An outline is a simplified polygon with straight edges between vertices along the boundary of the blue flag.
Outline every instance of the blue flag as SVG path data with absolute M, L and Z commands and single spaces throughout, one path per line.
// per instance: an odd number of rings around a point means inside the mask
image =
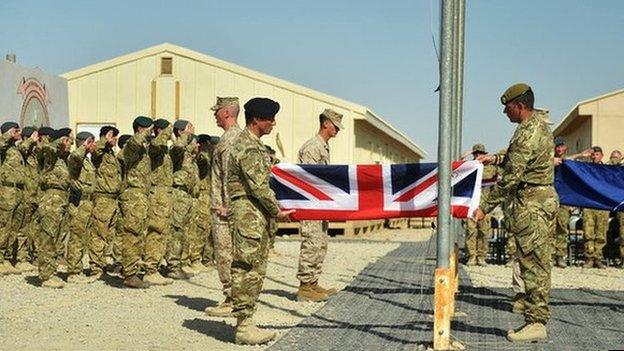
M 556 167 L 555 178 L 555 186 L 559 196 L 561 204 L 571 206 L 612 211 L 624 211 L 624 167 L 565 160 L 560 166 Z

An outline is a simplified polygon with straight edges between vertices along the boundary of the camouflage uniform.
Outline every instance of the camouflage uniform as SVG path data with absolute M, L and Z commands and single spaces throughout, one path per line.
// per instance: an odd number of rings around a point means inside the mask
M 465 244 L 468 256 L 471 257 L 475 257 L 484 261 L 489 249 L 489 239 L 491 232 L 491 220 L 492 216 L 488 213 L 483 220 L 477 221 L 469 218 L 465 220 L 466 235 Z M 483 172 L 483 179 L 494 179 L 497 174 L 497 168 L 493 165 L 485 165 Z M 482 188 L 482 196 L 487 196 L 490 189 L 486 187 L 487 188 Z
M 525 319 L 527 323 L 546 323 L 550 315 L 548 306 L 549 298 L 551 266 L 551 252 L 548 240 L 555 228 L 556 215 L 558 208 L 558 198 L 553 185 L 554 177 L 553 154 L 554 146 L 552 134 L 546 121 L 545 112 L 535 111 L 528 119 L 519 124 L 511 140 L 506 159 L 502 177 L 488 195 L 481 199 L 481 208 L 487 213 L 510 197 L 507 221 L 517 245 L 517 257 L 526 291 L 525 302 Z
M 83 272 L 82 261 L 82 257 L 88 250 L 91 234 L 91 219 L 93 211 L 93 193 L 95 182 L 95 168 L 89 157 L 87 157 L 85 145 L 81 145 L 71 153 L 68 159 L 68 167 L 70 179 L 70 191 L 69 202 L 67 211 L 69 228 L 69 238 L 67 250 L 68 274 L 79 274 Z
M 328 222 L 324 221 L 312 221 L 309 220 L 300 222 L 302 240 L 300 250 L 297 278 L 303 283 L 313 283 L 317 282 L 322 271 L 322 265 L 327 252 L 328 240 Z M 317 135 L 305 142 L 298 152 L 298 163 L 303 164 L 307 164 L 326 165 L 330 163 L 329 145 L 324 141 L 320 135 Z
M 603 259 L 603 249 L 606 243 L 609 220 L 609 211 L 584 208 L 583 211 L 583 230 L 584 252 L 586 260 L 597 260 L 599 261 Z
M 147 129 L 142 132 L 134 134 L 128 141 L 123 150 L 124 164 L 124 173 L 126 186 L 120 197 L 120 206 L 123 232 L 122 241 L 122 261 L 124 276 L 129 277 L 138 274 L 145 233 L 147 226 L 149 204 L 148 195 L 151 185 L 151 165 L 147 150 L 147 137 L 151 131 Z
M 265 145 L 246 128 L 241 134 L 233 148 L 228 169 L 227 189 L 231 197 L 229 212 L 229 220 L 232 225 L 233 259 L 231 267 L 232 275 L 232 287 L 233 313 L 236 317 L 243 318 L 253 316 L 266 272 L 269 247 L 269 219 L 277 217 L 280 211 L 274 193 L 269 186 L 270 169 L 271 165 L 267 162 Z
M 190 143 L 191 135 L 185 134 L 181 134 L 172 146 L 170 152 L 171 159 L 173 163 L 173 204 L 172 227 L 173 234 L 168 242 L 167 261 L 169 268 L 173 270 L 181 268 L 182 265 L 186 266 L 190 266 L 189 253 L 189 246 L 191 241 L 196 241 L 196 239 L 189 237 L 195 233 L 190 231 L 191 225 L 191 219 L 195 218 L 196 214 L 198 170 Z
M 115 232 L 109 244 L 109 248 L 107 250 L 115 264 L 121 264 L 122 260 L 123 234 L 123 217 L 121 214 L 121 198 L 119 195 L 117 204 L 119 211 L 114 224 Z M 124 150 L 120 149 L 115 156 L 119 164 L 121 173 L 121 185 L 119 194 L 122 194 L 127 186 L 124 164 L 125 164 Z
M 563 205 L 561 205 L 558 211 L 557 216 L 555 235 L 552 241 L 553 247 L 553 255 L 557 258 L 563 258 L 567 256 L 567 248 L 569 232 L 569 225 L 570 219 L 571 207 Z
M 35 214 L 39 203 L 40 193 L 40 168 L 37 156 L 37 151 L 40 146 L 34 145 L 27 154 L 25 162 L 26 174 L 24 188 L 24 222 L 26 226 L 24 235 L 26 242 L 23 249 L 18 249 L 17 257 L 18 261 L 34 260 L 36 253 L 35 245 L 37 236 L 37 227 Z
M 41 178 L 42 197 L 36 214 L 39 226 L 38 255 L 39 276 L 42 281 L 46 281 L 56 272 L 57 266 L 58 245 L 57 243 L 64 227 L 63 223 L 65 219 L 68 195 L 67 191 L 69 187 L 69 173 L 65 159 L 66 153 L 59 151 L 59 147 L 61 139 L 43 145 L 42 150 L 43 166 Z
M 226 184 L 228 177 L 228 165 L 230 153 L 234 146 L 234 143 L 240 135 L 242 131 L 238 125 L 234 124 L 222 135 L 220 140 L 213 152 L 213 157 L 211 181 L 211 202 L 213 230 L 213 238 L 215 254 L 215 263 L 218 274 L 223 287 L 223 292 L 226 297 L 230 297 L 231 293 L 232 279 L 230 271 L 232 260 L 232 238 L 229 227 L 229 221 L 218 216 L 217 211 L 222 206 L 227 207 L 230 198 Z
M 198 170 L 198 197 L 197 210 L 194 218 L 192 222 L 191 235 L 191 239 L 189 245 L 189 260 L 194 263 L 203 261 L 208 264 L 214 263 L 214 250 L 213 239 L 211 231 L 211 213 L 210 209 L 211 203 L 210 191 L 211 179 L 211 159 L 212 155 L 206 151 L 200 151 L 196 158 Z
M 159 135 L 152 139 L 149 148 L 149 156 L 151 160 L 151 188 L 149 196 L 148 227 L 145 241 L 144 258 L 146 273 L 151 274 L 157 272 L 160 261 L 165 257 L 167 242 L 171 233 L 172 199 L 171 193 L 173 182 L 173 167 L 167 143 L 171 138 L 174 126 L 170 125 L 162 130 Z
M 92 222 L 93 228 L 89 247 L 89 251 L 91 262 L 91 268 L 94 274 L 102 273 L 106 266 L 106 258 L 107 250 L 111 242 L 119 241 L 120 237 L 116 226 L 119 214 L 119 207 L 117 198 L 121 191 L 122 185 L 121 167 L 118 159 L 114 153 L 113 147 L 108 145 L 105 137 L 101 137 L 96 143 L 96 149 L 93 153 L 91 159 L 96 169 L 96 178 L 94 192 L 94 198 Z M 121 251 L 118 246 L 115 257 L 118 262 L 121 258 Z

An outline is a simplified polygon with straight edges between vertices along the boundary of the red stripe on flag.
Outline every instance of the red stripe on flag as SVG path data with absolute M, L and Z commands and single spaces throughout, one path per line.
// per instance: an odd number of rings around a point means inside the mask
M 272 170 L 273 174 L 280 177 L 312 195 L 319 200 L 323 201 L 328 201 L 332 200 L 332 198 L 307 183 L 308 182 L 303 181 L 283 170 L 278 167 L 273 167 Z
M 380 165 L 358 165 L 356 169 L 357 175 L 358 187 L 359 207 L 358 214 L 364 216 L 369 216 L 373 217 L 378 216 L 383 209 L 384 208 L 382 166 Z

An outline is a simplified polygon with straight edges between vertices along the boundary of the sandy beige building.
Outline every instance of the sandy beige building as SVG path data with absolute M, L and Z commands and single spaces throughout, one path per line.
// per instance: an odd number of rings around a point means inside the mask
M 343 123 L 346 129 L 330 142 L 332 163 L 397 163 L 418 162 L 426 155 L 422 149 L 368 108 L 184 48 L 166 43 L 62 74 L 68 83 L 69 116 L 70 126 L 78 130 L 97 130 L 103 124 L 114 124 L 125 133 L 130 133 L 132 120 L 138 115 L 176 119 L 187 119 L 195 123 L 197 132 L 219 135 L 223 132 L 217 128 L 210 110 L 217 96 L 238 96 L 243 103 L 253 96 L 265 96 L 279 101 L 281 108 L 274 133 L 264 138 L 264 142 L 276 149 L 281 160 L 295 162 L 297 150 L 309 138 L 315 134 L 318 128 L 318 116 L 323 109 L 332 108 L 344 114 Z M 241 126 L 244 121 L 241 115 Z
M 564 137 L 568 145 L 569 153 L 576 153 L 595 145 L 601 146 L 607 159 L 611 151 L 616 149 L 620 150 L 624 150 L 624 89 L 615 91 L 577 103 L 556 127 L 553 133 L 555 137 L 560 136 Z

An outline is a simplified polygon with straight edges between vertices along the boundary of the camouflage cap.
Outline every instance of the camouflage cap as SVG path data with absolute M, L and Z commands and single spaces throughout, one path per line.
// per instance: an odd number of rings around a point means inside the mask
M 331 109 L 325 109 L 320 115 L 330 120 L 336 127 L 340 129 L 344 129 L 344 128 L 341 122 L 343 117 L 343 115 Z
M 213 111 L 217 111 L 222 108 L 226 106 L 233 105 L 238 105 L 239 101 L 238 97 L 217 97 L 217 101 L 215 105 L 211 107 L 212 112 Z
M 485 154 L 487 153 L 484 145 L 482 144 L 474 144 L 472 148 L 472 153 L 481 153 Z
M 566 143 L 565 139 L 563 137 L 559 136 L 554 139 L 554 142 L 555 146 L 565 145 Z
M 529 91 L 531 91 L 531 87 L 528 85 L 523 83 L 519 83 L 511 86 L 504 92 L 500 99 L 501 103 L 505 105 Z

